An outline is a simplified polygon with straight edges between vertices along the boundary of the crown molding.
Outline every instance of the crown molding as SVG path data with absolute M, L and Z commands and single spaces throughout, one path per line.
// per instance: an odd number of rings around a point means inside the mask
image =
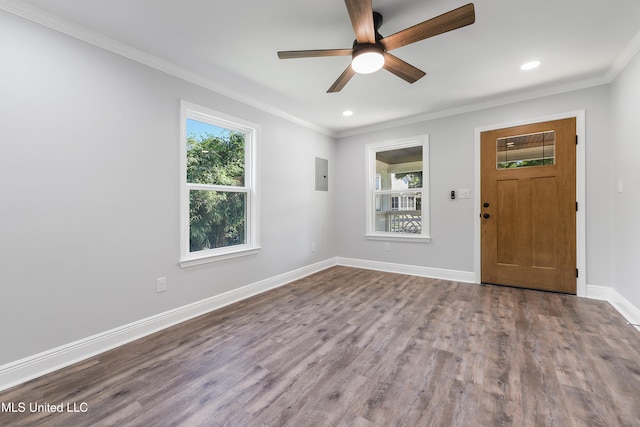
M 610 68 L 606 75 L 606 79 L 609 83 L 613 82 L 620 73 L 640 52 L 640 30 L 625 47 L 621 53 L 614 62 Z
M 298 117 L 268 104 L 230 89 L 226 86 L 222 85 L 170 62 L 149 54 L 58 17 L 39 8 L 14 0 L 0 0 L 0 9 L 67 35 L 163 72 L 266 112 L 301 126 L 337 139 L 345 138 L 368 133 L 471 112 L 583 89 L 611 83 L 628 64 L 640 51 L 640 31 L 634 36 L 604 75 L 598 77 L 536 90 L 500 97 L 483 102 L 397 119 L 340 132 L 336 132 Z
M 73 23 L 41 9 L 15 0 L 0 0 L 0 9 L 35 23 L 129 59 L 180 79 L 212 91 L 284 119 L 288 121 L 334 138 L 337 133 L 316 124 L 305 120 L 253 98 L 232 90 L 227 87 L 188 70 L 175 64 L 135 48 Z
M 610 83 L 606 76 L 602 76 L 550 87 L 542 89 L 537 89 L 516 94 L 499 97 L 482 102 L 467 105 L 403 118 L 380 123 L 376 125 L 363 127 L 338 133 L 336 138 L 340 139 L 392 128 L 409 125 L 436 119 L 474 112 L 516 103 L 574 91 L 598 86 Z

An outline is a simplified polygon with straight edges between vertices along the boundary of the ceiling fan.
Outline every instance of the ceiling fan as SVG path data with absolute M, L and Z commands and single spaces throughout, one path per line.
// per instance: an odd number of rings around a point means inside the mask
M 356 73 L 371 73 L 383 68 L 401 78 L 409 83 L 413 83 L 423 77 L 426 73 L 389 53 L 391 50 L 450 31 L 475 23 L 475 6 L 471 3 L 428 20 L 386 37 L 382 37 L 378 32 L 383 20 L 381 13 L 373 11 L 372 0 L 344 0 L 356 37 L 351 49 L 339 49 L 282 51 L 278 52 L 278 58 L 285 59 L 336 56 L 352 56 L 352 62 L 344 71 L 327 91 L 328 93 L 339 92 Z

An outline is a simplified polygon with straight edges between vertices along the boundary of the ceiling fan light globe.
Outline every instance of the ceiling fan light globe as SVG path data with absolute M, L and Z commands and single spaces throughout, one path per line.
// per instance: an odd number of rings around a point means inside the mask
M 369 74 L 377 71 L 381 69 L 384 65 L 384 55 L 380 52 L 376 50 L 363 50 L 353 57 L 351 65 L 353 69 L 356 73 L 363 74 Z

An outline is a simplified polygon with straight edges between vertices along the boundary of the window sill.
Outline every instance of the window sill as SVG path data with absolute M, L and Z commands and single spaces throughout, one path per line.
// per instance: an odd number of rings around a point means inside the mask
M 230 250 L 226 250 L 223 252 L 214 252 L 212 251 L 200 254 L 192 254 L 188 257 L 182 258 L 179 262 L 179 266 L 182 268 L 186 268 L 199 265 L 221 261 L 235 258 L 257 254 L 261 248 L 259 247 L 243 247 Z
M 419 235 L 405 234 L 399 235 L 399 233 L 378 233 L 374 234 L 366 234 L 366 240 L 389 241 L 419 242 L 426 243 L 431 242 L 431 237 L 423 235 Z

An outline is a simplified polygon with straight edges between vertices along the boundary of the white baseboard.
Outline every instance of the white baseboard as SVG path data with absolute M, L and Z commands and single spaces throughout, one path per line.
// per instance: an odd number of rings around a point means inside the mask
M 7 364 L 0 366 L 0 391 L 83 360 L 179 323 L 286 284 L 335 265 L 337 260 L 333 258 L 270 278 L 218 295 L 116 328 Z
M 640 309 L 635 306 L 613 288 L 609 287 L 591 285 L 587 285 L 587 298 L 602 300 L 609 302 L 628 322 L 636 327 L 636 329 L 640 330 Z
M 611 287 L 591 285 L 586 285 L 586 298 L 601 300 L 608 301 L 612 298 L 611 297 L 613 289 Z
M 475 283 L 475 272 L 469 272 L 365 260 L 340 257 L 336 257 L 257 282 L 249 285 L 119 327 L 7 364 L 0 366 L 0 391 L 4 390 L 24 382 L 78 362 L 166 328 L 242 300 L 281 286 L 336 265 L 340 265 L 352 267 L 460 282 Z M 609 301 L 631 324 L 640 325 L 640 310 L 613 289 L 608 287 L 588 285 L 586 297 Z
M 440 279 L 445 280 L 472 283 L 477 283 L 475 273 L 471 272 L 424 267 L 367 260 L 337 257 L 336 264 L 346 266 L 388 272 Z M 609 302 L 628 322 L 640 330 L 640 309 L 634 305 L 612 288 L 603 286 L 586 285 L 586 298 L 602 300 Z
M 633 325 L 640 331 L 640 309 L 632 304 L 615 290 L 612 290 L 612 296 L 609 302 L 626 318 L 629 323 Z
M 337 259 L 337 265 L 340 265 L 373 270 L 424 277 L 460 282 L 475 283 L 475 273 L 464 271 L 442 269 L 384 262 L 338 257 Z

